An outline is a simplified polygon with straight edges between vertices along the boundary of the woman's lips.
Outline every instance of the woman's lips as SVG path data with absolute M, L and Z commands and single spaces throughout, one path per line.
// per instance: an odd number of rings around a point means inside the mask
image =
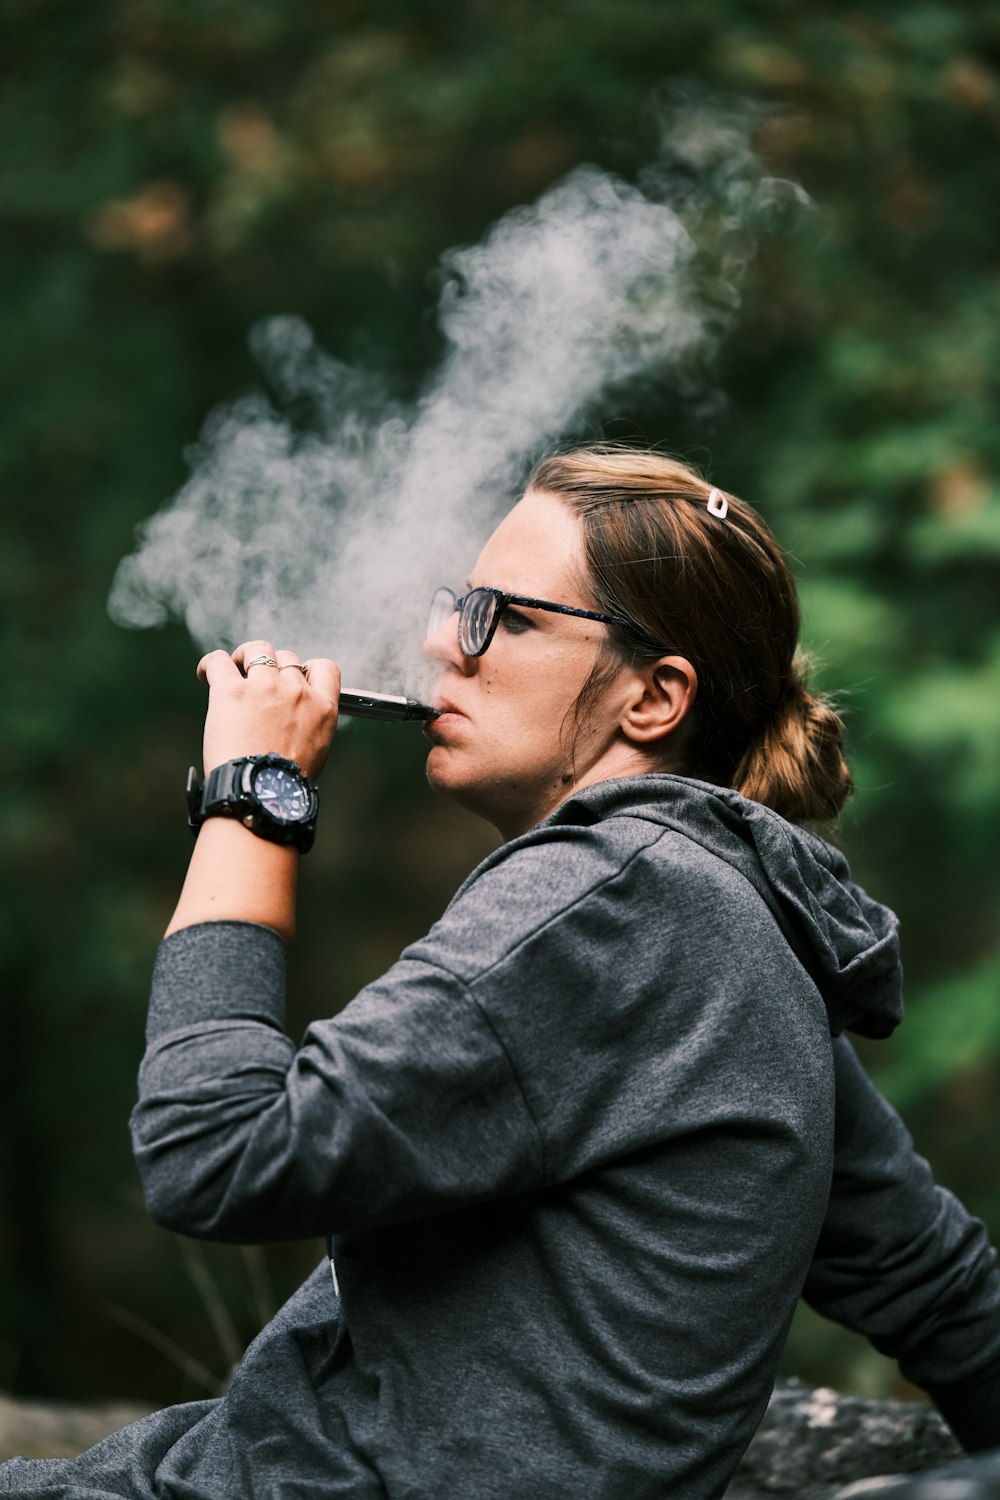
M 430 706 L 434 707 L 437 711 L 436 716 L 426 721 L 422 727 L 422 732 L 433 737 L 435 730 L 447 728 L 450 723 L 466 717 L 462 712 L 450 703 L 440 700 L 434 700 Z

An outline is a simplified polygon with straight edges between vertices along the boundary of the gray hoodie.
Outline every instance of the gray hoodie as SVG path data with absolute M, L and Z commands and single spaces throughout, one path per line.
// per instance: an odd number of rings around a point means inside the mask
M 224 1400 L 159 1413 L 69 1465 L 29 1465 L 0 1467 L 0 1494 L 351 1497 L 419 1500 L 512 1500 L 518 1496 L 605 1500 L 719 1496 L 764 1409 L 790 1316 L 806 1277 L 828 1203 L 834 1150 L 835 1066 L 831 1035 L 846 1027 L 882 1037 L 901 1016 L 895 918 L 852 884 L 840 853 L 738 794 L 675 776 L 609 780 L 572 797 L 545 822 L 492 854 L 462 885 L 439 922 L 337 1017 L 313 1023 L 298 1048 L 282 1031 L 285 946 L 270 930 L 239 923 L 204 924 L 168 938 L 157 962 L 133 1137 L 152 1215 L 182 1233 L 249 1243 L 331 1234 L 336 1273 L 322 1266 L 250 1348 Z M 28 1471 L 43 1469 L 68 1489 L 30 1489 Z

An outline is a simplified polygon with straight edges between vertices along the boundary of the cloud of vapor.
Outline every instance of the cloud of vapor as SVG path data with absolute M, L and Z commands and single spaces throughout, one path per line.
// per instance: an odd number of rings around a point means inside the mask
M 308 327 L 296 317 L 276 317 L 253 329 L 251 345 L 277 399 L 255 392 L 229 401 L 211 415 L 190 455 L 191 477 L 168 506 L 142 526 L 135 551 L 119 565 L 108 604 L 115 621 L 139 628 L 181 618 L 202 649 L 262 636 L 308 655 L 335 655 L 352 686 L 416 691 L 423 605 L 438 582 L 461 583 L 490 528 L 513 502 L 528 459 L 583 422 L 609 388 L 645 373 L 682 381 L 709 356 L 739 305 L 739 285 L 762 210 L 802 190 L 766 177 L 751 148 L 752 109 L 688 96 L 664 110 L 660 151 L 634 184 L 593 166 L 579 166 L 532 205 L 507 212 L 476 246 L 452 250 L 443 257 L 439 317 L 447 352 L 417 401 L 405 405 L 390 399 L 378 377 L 342 364 L 318 348 Z

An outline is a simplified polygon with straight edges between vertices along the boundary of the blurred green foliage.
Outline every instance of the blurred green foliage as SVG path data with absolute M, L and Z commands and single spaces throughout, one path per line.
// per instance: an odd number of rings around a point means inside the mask
M 145 1222 L 126 1142 L 150 961 L 186 860 L 182 775 L 197 753 L 202 702 L 190 643 L 179 629 L 134 636 L 110 625 L 103 601 L 135 527 L 183 482 L 183 454 L 212 405 L 255 378 L 245 335 L 263 314 L 298 312 L 337 356 L 378 366 L 407 395 L 439 353 L 432 315 L 437 257 L 586 158 L 630 174 L 653 137 L 649 99 L 677 76 L 763 102 L 758 145 L 772 172 L 802 181 L 815 203 L 806 219 L 763 229 L 718 374 L 729 406 L 710 417 L 668 391 L 646 389 L 599 415 L 611 435 L 644 434 L 709 465 L 715 479 L 760 506 L 796 559 L 820 683 L 840 694 L 850 723 L 859 791 L 840 830 L 857 875 L 903 917 L 911 1017 L 897 1039 L 864 1054 L 942 1175 L 1000 1235 L 1000 1184 L 992 1168 L 1000 1142 L 1000 949 L 995 847 L 1000 809 L 1000 429 L 996 417 L 1000 364 L 1000 10 L 977 0 L 794 5 L 784 0 L 552 0 L 371 0 L 9 0 L 0 161 L 2 615 L 5 896 L 0 910 L 4 1078 L 0 1104 L 0 1386 L 38 1394 L 126 1394 L 164 1401 L 202 1394 L 134 1332 L 140 1318 L 223 1373 L 203 1303 L 172 1239 Z M 417 736 L 375 725 L 343 735 L 328 773 L 323 836 L 306 869 L 292 1024 L 340 1006 L 428 923 L 491 837 L 425 791 Z M 805 1318 L 792 1333 L 789 1369 L 860 1390 L 891 1389 L 892 1375 L 858 1345 Z M 204 1259 L 249 1337 L 260 1317 L 261 1292 L 236 1251 L 208 1248 Z M 269 1272 L 279 1297 L 319 1252 L 314 1245 L 271 1255 Z

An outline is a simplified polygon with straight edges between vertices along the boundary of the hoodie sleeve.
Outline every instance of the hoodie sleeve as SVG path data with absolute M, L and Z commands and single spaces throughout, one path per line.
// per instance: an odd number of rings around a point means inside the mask
M 272 1243 L 411 1219 L 537 1186 L 541 1156 L 538 1135 L 504 1051 L 462 981 L 435 963 L 404 955 L 383 978 L 366 987 L 338 1017 L 312 1023 L 298 1049 L 284 1031 L 286 946 L 278 934 L 260 925 L 211 921 L 182 929 L 162 942 L 154 973 L 138 1100 L 131 1121 L 134 1153 L 151 1217 L 165 1227 L 199 1238 L 241 1243 Z
M 969 1215 L 954 1196 L 934 1182 L 928 1163 L 918 1155 L 901 1120 L 869 1080 L 848 1041 L 835 1041 L 836 1097 L 835 1165 L 829 1206 L 804 1290 L 805 1300 L 820 1313 L 868 1337 L 881 1352 L 897 1360 L 904 1375 L 928 1392 L 968 1452 L 1000 1444 L 1000 1273 L 983 1224 Z

